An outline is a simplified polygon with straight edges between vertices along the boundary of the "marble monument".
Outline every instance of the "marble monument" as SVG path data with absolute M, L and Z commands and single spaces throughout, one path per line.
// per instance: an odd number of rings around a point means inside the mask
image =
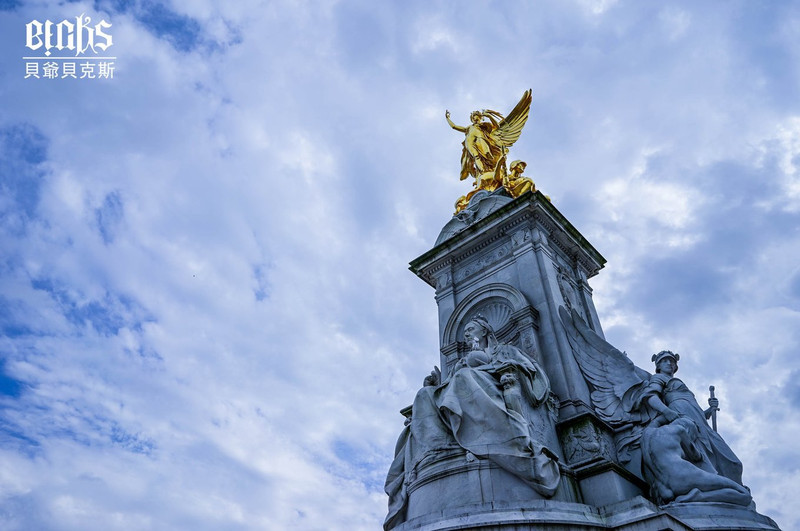
M 588 282 L 605 264 L 605 259 L 524 175 L 524 161 L 506 162 L 509 149 L 519 137 L 530 113 L 531 91 L 527 91 L 507 116 L 492 110 L 473 111 L 468 126 L 457 126 L 446 112 L 447 124 L 464 135 L 460 179 L 473 178 L 473 189 L 455 201 L 456 212 L 444 226 L 432 249 L 411 262 L 411 270 L 434 289 L 440 327 L 439 364 L 424 380 L 411 405 L 400 412 L 406 418 L 386 481 L 389 507 L 384 530 L 527 530 L 532 529 L 641 531 L 650 530 L 777 530 L 775 522 L 757 512 L 748 488 L 742 482 L 742 463 L 716 430 L 717 399 L 712 396 L 705 410 L 677 375 L 680 354 L 665 350 L 653 355 L 652 373 L 634 365 L 628 357 L 605 340 Z

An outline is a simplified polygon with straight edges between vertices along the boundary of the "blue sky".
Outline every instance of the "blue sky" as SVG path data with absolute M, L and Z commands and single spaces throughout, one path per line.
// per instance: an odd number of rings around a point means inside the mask
M 532 116 L 511 154 L 528 162 L 527 174 L 609 261 L 591 283 L 606 337 L 646 369 L 652 353 L 667 348 L 681 353 L 681 376 L 703 403 L 713 383 L 721 400 L 720 431 L 742 460 L 758 509 L 787 529 L 800 528 L 800 491 L 800 190 L 800 7 L 789 2 L 641 2 L 602 0 L 535 2 L 204 2 L 1 2 L 0 9 L 0 243 L 0 527 L 7 529 L 377 529 L 386 513 L 382 486 L 406 407 L 439 355 L 434 291 L 407 270 L 408 261 L 429 250 L 467 184 L 458 181 L 461 138 L 444 121 L 445 108 L 460 125 L 476 107 L 509 111 L 527 88 L 533 88 Z M 82 14 L 112 22 L 114 80 L 24 79 L 25 22 L 70 19 Z

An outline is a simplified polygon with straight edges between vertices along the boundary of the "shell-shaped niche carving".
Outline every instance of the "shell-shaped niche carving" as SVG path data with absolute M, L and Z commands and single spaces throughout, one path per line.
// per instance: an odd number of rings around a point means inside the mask
M 503 328 L 508 322 L 513 312 L 511 307 L 508 303 L 497 301 L 480 305 L 470 312 L 469 317 L 463 321 L 464 326 L 474 317 L 479 314 L 483 316 L 488 322 L 494 331 L 496 332 Z

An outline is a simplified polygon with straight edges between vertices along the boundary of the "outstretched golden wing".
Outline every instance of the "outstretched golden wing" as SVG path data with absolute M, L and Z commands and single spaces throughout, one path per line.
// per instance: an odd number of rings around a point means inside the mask
M 528 118 L 532 99 L 532 93 L 530 88 L 523 95 L 520 101 L 508 115 L 499 123 L 497 128 L 490 135 L 498 146 L 509 147 L 517 141 Z

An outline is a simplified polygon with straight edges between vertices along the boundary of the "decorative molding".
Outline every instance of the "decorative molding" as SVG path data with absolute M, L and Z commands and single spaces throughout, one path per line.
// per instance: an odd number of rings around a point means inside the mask
M 435 286 L 436 291 L 440 291 L 449 287 L 452 286 L 453 282 L 452 273 L 449 271 L 444 271 L 434 278 L 436 279 Z
M 474 274 L 485 270 L 496 263 L 511 255 L 511 244 L 507 243 L 494 250 L 485 254 L 479 258 L 456 268 L 455 281 L 460 282 Z
M 533 215 L 534 220 L 539 224 L 546 234 L 546 241 L 555 246 L 576 264 L 578 263 L 582 266 L 589 272 L 596 273 L 602 266 L 602 264 L 598 264 L 588 258 L 586 254 L 580 252 L 581 248 L 578 244 L 567 245 L 559 238 L 554 236 L 559 227 L 553 220 L 542 211 L 536 210 Z
M 512 246 L 515 250 L 531 240 L 531 232 L 530 228 L 526 227 L 526 228 L 521 229 L 511 235 Z
M 521 215 L 515 216 L 513 220 L 497 228 L 494 234 L 488 238 L 484 239 L 457 255 L 449 257 L 441 263 L 434 263 L 428 267 L 421 270 L 419 274 L 428 280 L 430 284 L 434 284 L 433 279 L 436 273 L 449 264 L 456 265 L 507 235 L 512 229 L 534 217 L 530 212 L 523 212 Z
M 587 277 L 593 276 L 605 265 L 605 260 L 553 205 L 537 191 L 526 200 L 519 198 L 477 222 L 459 234 L 435 247 L 411 262 L 411 270 L 432 286 L 435 286 L 435 275 L 449 263 L 456 265 L 501 238 L 507 238 L 513 244 L 521 241 L 519 236 L 513 236 L 524 228 L 529 228 L 533 239 L 533 227 L 543 230 L 547 240 L 553 244 L 553 250 L 564 255 L 573 263 L 581 266 Z
M 443 343 L 448 344 L 454 343 L 459 340 L 459 334 L 464 324 L 482 309 L 494 303 L 507 305 L 512 314 L 530 305 L 522 293 L 510 285 L 498 283 L 492 283 L 475 290 L 460 303 L 451 314 L 442 336 Z M 504 332 L 505 323 L 494 329 L 497 332 Z

